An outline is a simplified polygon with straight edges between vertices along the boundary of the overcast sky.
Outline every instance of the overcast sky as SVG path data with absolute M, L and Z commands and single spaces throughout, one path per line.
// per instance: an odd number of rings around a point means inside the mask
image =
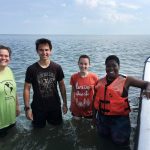
M 112 34 L 150 34 L 150 0 L 0 0 L 0 34 L 92 34 L 97 35 Z

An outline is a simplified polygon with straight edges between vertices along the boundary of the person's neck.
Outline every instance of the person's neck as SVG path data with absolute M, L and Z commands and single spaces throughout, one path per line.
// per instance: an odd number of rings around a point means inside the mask
M 4 71 L 6 67 L 7 66 L 3 67 L 0 67 L 0 72 Z
M 108 84 L 112 83 L 118 76 L 114 77 L 114 78 L 107 76 L 106 77 Z
M 49 66 L 50 62 L 50 60 L 39 60 L 38 63 L 42 68 L 47 68 Z
M 80 76 L 83 77 L 87 77 L 87 76 L 89 72 L 88 71 L 86 72 L 80 72 Z

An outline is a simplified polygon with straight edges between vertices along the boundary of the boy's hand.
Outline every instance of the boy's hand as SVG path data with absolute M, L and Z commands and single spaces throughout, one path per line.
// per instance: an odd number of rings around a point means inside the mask
M 62 108 L 63 114 L 66 114 L 68 110 L 68 108 L 66 104 L 63 104 Z

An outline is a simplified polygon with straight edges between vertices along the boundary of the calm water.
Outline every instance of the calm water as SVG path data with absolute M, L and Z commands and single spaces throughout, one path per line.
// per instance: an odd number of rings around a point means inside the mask
M 35 48 L 35 40 L 42 37 L 51 39 L 53 46 L 53 54 L 51 59 L 62 65 L 65 75 L 65 81 L 67 89 L 68 107 L 70 104 L 70 87 L 69 82 L 71 74 L 78 71 L 77 60 L 78 62 L 78 57 L 82 54 L 88 54 L 91 58 L 91 64 L 90 71 L 97 73 L 101 77 L 105 75 L 105 69 L 104 63 L 105 59 L 108 55 L 113 54 L 119 56 L 121 63 L 121 67 L 120 72 L 125 74 L 134 76 L 140 79 L 142 78 L 143 67 L 145 59 L 150 55 L 149 51 L 150 45 L 150 36 L 139 35 L 133 36 L 86 36 L 44 35 L 0 35 L 0 43 L 8 46 L 12 48 L 13 53 L 11 63 L 10 65 L 14 72 L 16 78 L 18 89 L 19 99 L 21 107 L 21 113 L 17 120 L 16 127 L 9 131 L 8 135 L 4 138 L 0 140 L 0 149 L 7 150 L 21 150 L 19 149 L 28 150 L 63 150 L 61 149 L 70 150 L 117 150 L 115 149 L 122 150 L 122 149 L 115 146 L 111 141 L 100 138 L 96 133 L 96 129 L 91 128 L 89 120 L 83 120 L 76 122 L 72 121 L 70 112 L 63 116 L 64 120 L 63 126 L 55 127 L 48 125 L 43 129 L 37 130 L 32 130 L 31 122 L 26 119 L 23 109 L 23 87 L 26 68 L 31 64 L 38 60 Z M 130 104 L 132 109 L 131 118 L 132 133 L 131 138 L 131 149 L 133 149 L 133 145 L 134 133 L 136 126 L 136 120 L 138 109 L 138 102 L 137 98 L 139 95 L 140 90 L 135 88 L 131 88 L 129 98 L 130 96 Z

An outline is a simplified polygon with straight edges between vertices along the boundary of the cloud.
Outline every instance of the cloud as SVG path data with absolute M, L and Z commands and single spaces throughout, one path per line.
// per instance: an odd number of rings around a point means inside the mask
M 83 16 L 85 17 L 82 17 L 82 23 L 85 24 L 90 24 L 91 23 L 91 19 L 90 21 L 87 17 Z M 92 21 L 93 23 L 93 20 Z
M 122 7 L 129 9 L 138 9 L 141 7 L 136 4 L 124 2 L 118 2 L 115 0 L 75 0 L 77 4 L 86 6 L 91 8 L 102 7 L 117 8 L 121 6 Z
M 75 0 L 77 4 L 83 7 L 86 7 L 92 9 L 92 13 L 91 14 L 85 18 L 83 17 L 82 21 L 85 23 L 86 22 L 90 22 L 86 20 L 92 20 L 92 18 L 93 17 L 94 17 L 93 21 L 94 20 L 96 20 L 95 17 L 96 16 L 97 16 L 97 20 L 101 20 L 99 21 L 101 22 L 105 22 L 105 21 L 114 23 L 119 22 L 123 22 L 123 23 L 127 22 L 131 22 L 133 21 L 140 20 L 136 17 L 137 13 L 137 10 L 140 9 L 140 6 L 136 4 L 131 3 L 127 3 L 114 0 Z M 93 15 L 94 16 L 90 15 L 93 14 Z M 138 13 L 139 15 L 139 12 Z
M 89 7 L 94 8 L 98 6 L 98 0 L 86 0 L 86 3 Z
M 103 6 L 116 7 L 117 4 L 116 3 L 114 0 L 76 0 L 76 2 L 77 4 L 87 6 L 91 8 L 94 8 L 102 6 L 105 7 Z
M 62 3 L 61 5 L 62 7 L 66 7 L 68 5 L 66 3 Z
M 23 24 L 30 24 L 32 22 L 28 19 L 27 19 L 23 21 Z
M 120 3 L 120 7 L 121 6 L 125 8 L 132 9 L 136 10 L 140 8 L 140 6 L 134 4 L 124 3 Z
M 83 4 L 84 2 L 84 0 L 74 0 L 79 4 Z
M 114 12 L 110 12 L 112 13 L 108 13 L 105 18 L 109 21 L 113 22 L 111 23 L 122 22 L 127 23 L 128 22 L 132 22 L 134 19 L 134 21 L 139 19 L 138 18 L 131 14 L 120 13 Z
M 45 19 L 49 18 L 50 17 L 46 14 L 44 14 L 43 17 Z

